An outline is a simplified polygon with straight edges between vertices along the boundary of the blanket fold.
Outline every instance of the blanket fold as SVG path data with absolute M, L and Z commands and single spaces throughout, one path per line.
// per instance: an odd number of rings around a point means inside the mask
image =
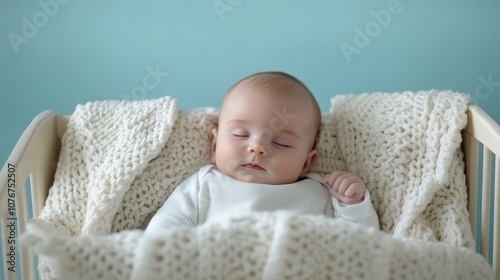
M 466 112 L 469 99 L 467 95 L 448 91 L 431 91 L 395 93 L 376 93 L 357 95 L 337 95 L 332 100 L 331 119 L 336 127 L 336 153 L 341 154 L 347 170 L 361 176 L 371 193 L 374 206 L 378 213 L 382 229 L 399 237 L 412 237 L 433 241 L 445 241 L 456 246 L 463 246 L 471 248 L 475 246 L 468 218 L 463 156 L 460 146 L 461 140 L 461 131 L 467 124 Z M 327 150 L 319 153 L 332 153 Z M 329 170 L 319 170 L 325 172 Z
M 299 215 L 283 212 L 256 213 L 236 218 L 208 223 L 196 228 L 178 227 L 170 229 L 161 234 L 144 235 L 140 230 L 125 231 L 111 235 L 92 236 L 84 235 L 76 240 L 70 238 L 56 237 L 39 242 L 25 239 L 37 251 L 42 251 L 49 256 L 58 257 L 61 279 L 149 279 L 195 280 L 200 279 L 262 279 L 266 280 L 285 279 L 416 279 L 455 279 L 472 280 L 493 279 L 492 271 L 485 259 L 469 249 L 451 246 L 445 243 L 435 243 L 412 239 L 397 239 L 384 232 L 351 223 L 322 216 Z M 29 225 L 32 231 L 43 232 L 43 221 L 38 221 Z
M 176 101 L 169 97 L 134 102 L 102 101 L 77 107 L 68 124 L 54 183 L 41 216 L 31 222 L 22 240 L 42 256 L 40 266 L 40 279 L 69 279 L 74 275 L 82 275 L 83 279 L 153 279 L 194 279 L 207 278 L 222 279 L 226 274 L 229 279 L 323 279 L 332 276 L 339 280 L 360 266 L 370 272 L 354 276 L 359 279 L 402 279 L 404 271 L 394 270 L 399 266 L 411 267 L 421 272 L 416 279 L 446 279 L 442 266 L 451 269 L 450 274 L 458 279 L 477 279 L 492 278 L 482 257 L 473 252 L 474 245 L 467 212 L 467 197 L 461 149 L 461 130 L 466 124 L 467 95 L 452 92 L 432 90 L 423 92 L 379 93 L 356 95 L 338 95 L 333 98 L 331 112 L 324 114 L 320 133 L 317 141 L 318 157 L 312 167 L 313 171 L 323 174 L 336 170 L 346 170 L 360 175 L 370 191 L 383 231 L 375 231 L 323 217 L 293 216 L 281 213 L 257 213 L 237 219 L 226 220 L 193 229 L 173 228 L 161 236 L 146 238 L 140 230 L 182 180 L 210 161 L 209 131 L 216 127 L 211 110 L 187 111 L 177 110 Z M 342 255 L 347 255 L 355 262 L 346 262 Z M 349 256 L 353 247 L 358 254 Z
M 70 118 L 66 132 L 63 137 L 60 157 L 53 185 L 40 218 L 52 223 L 59 232 L 69 235 L 84 234 L 101 234 L 110 232 L 112 221 L 122 201 L 123 196 L 135 178 L 145 169 L 149 162 L 161 151 L 167 140 L 177 117 L 177 102 L 169 96 L 154 100 L 132 101 L 99 101 L 77 106 Z

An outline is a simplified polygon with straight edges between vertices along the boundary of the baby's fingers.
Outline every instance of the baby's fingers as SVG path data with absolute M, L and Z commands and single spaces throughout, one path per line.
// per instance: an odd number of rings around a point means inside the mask
M 337 200 L 346 204 L 356 204 L 362 202 L 364 199 L 364 194 L 362 193 L 358 194 L 356 194 L 351 197 L 337 197 L 333 196 L 338 199 Z
M 351 176 L 346 176 L 341 182 L 338 189 L 338 193 L 343 195 L 346 197 L 351 197 L 358 192 L 361 188 L 360 183 L 357 177 Z
M 324 182 L 327 186 L 332 187 L 333 187 L 334 183 L 339 179 L 339 177 L 346 174 L 346 172 L 340 171 L 335 171 L 331 173 L 324 176 L 323 179 Z M 338 189 L 338 185 L 335 189 L 336 190 Z
M 353 182 L 346 191 L 344 196 L 351 197 L 359 193 L 364 194 L 366 188 L 365 187 L 364 183 L 361 181 L 355 181 L 357 182 Z

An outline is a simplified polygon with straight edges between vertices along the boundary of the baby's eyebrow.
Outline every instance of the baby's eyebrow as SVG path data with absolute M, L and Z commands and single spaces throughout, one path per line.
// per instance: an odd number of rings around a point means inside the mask
M 241 119 L 231 119 L 233 120 L 226 121 L 225 124 L 229 126 L 242 125 L 244 125 L 250 123 L 249 121 Z
M 226 122 L 229 124 L 232 123 L 248 123 L 249 121 L 241 119 L 233 119 Z

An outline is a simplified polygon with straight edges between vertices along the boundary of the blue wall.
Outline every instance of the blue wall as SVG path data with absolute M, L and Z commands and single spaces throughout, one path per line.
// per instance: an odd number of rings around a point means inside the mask
M 323 111 L 329 110 L 329 98 L 336 94 L 384 91 L 425 90 L 435 88 L 470 93 L 474 101 L 500 123 L 500 40 L 500 0 L 450 0 L 318 1 L 212 0 L 197 1 L 149 0 L 140 1 L 54 0 L 24 1 L 2 0 L 0 7 L 0 166 L 5 161 L 20 135 L 35 115 L 46 109 L 52 109 L 64 114 L 71 114 L 78 103 L 106 99 L 142 99 L 171 95 L 177 97 L 181 108 L 186 109 L 202 106 L 218 106 L 226 89 L 242 77 L 258 71 L 277 70 L 289 72 L 304 81 L 317 97 Z
M 41 0 L 37 1 L 0 1 L 0 93 L 2 97 L 0 104 L 0 163 L 4 162 L 24 129 L 35 115 L 46 109 L 52 109 L 64 114 L 71 114 L 77 104 L 102 99 L 140 99 L 171 95 L 177 97 L 181 108 L 186 109 L 201 106 L 218 106 L 226 89 L 237 80 L 256 71 L 279 70 L 288 72 L 303 80 L 315 94 L 324 111 L 329 110 L 329 98 L 336 94 L 387 91 L 446 89 L 470 93 L 476 102 L 499 122 L 500 84 L 500 2 L 491 0 L 419 1 L 402 0 L 366 1 L 274 1 L 254 0 L 154 1 Z M 145 88 L 142 83 L 149 75 L 153 78 Z

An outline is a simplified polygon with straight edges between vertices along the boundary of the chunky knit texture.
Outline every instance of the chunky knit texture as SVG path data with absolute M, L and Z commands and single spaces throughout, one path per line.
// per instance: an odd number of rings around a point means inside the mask
M 155 100 L 133 101 L 99 101 L 77 106 L 71 117 L 62 140 L 62 147 L 53 186 L 49 189 L 49 195 L 40 218 L 51 222 L 59 233 L 69 235 L 77 235 L 83 233 L 109 233 L 112 222 L 120 206 L 124 196 L 137 176 L 143 173 L 151 160 L 159 154 L 170 135 L 177 118 L 177 103 L 170 96 Z
M 430 91 L 416 93 L 406 92 L 399 94 L 383 93 L 335 96 L 332 100 L 331 112 L 323 118 L 324 129 L 319 140 L 319 159 L 312 169 L 322 174 L 338 169 L 346 170 L 361 176 L 372 195 L 374 207 L 378 212 L 382 230 L 400 237 L 411 237 L 432 241 L 444 241 L 457 246 L 475 247 L 468 218 L 463 155 L 460 148 L 461 138 L 460 132 L 467 124 L 466 112 L 469 98 L 465 95 L 447 91 Z
M 141 230 L 124 231 L 110 235 L 83 235 L 77 238 L 31 235 L 29 242 L 36 245 L 35 249 L 58 259 L 60 279 L 169 279 L 173 280 L 198 279 L 264 279 L 268 280 L 283 279 L 297 280 L 302 279 L 416 279 L 453 279 L 474 280 L 493 279 L 492 271 L 487 262 L 473 251 L 462 247 L 455 247 L 443 242 L 436 243 L 414 239 L 397 239 L 386 233 L 342 220 L 320 216 L 298 215 L 282 212 L 258 213 L 208 224 L 196 228 L 178 227 L 167 230 L 163 233 L 145 236 Z M 30 230 L 39 231 L 48 225 L 40 220 L 30 224 Z
M 466 206 L 467 198 L 460 145 L 460 131 L 466 124 L 467 96 L 447 91 L 412 92 L 336 96 L 332 100 L 331 113 L 325 113 L 317 146 L 320 154 L 312 169 L 321 174 L 337 170 L 346 170 L 361 175 L 371 193 L 374 206 L 380 218 L 382 232 L 368 230 L 363 227 L 321 217 L 291 216 L 281 213 L 256 214 L 204 226 L 195 229 L 173 228 L 160 237 L 144 238 L 141 231 L 132 230 L 143 226 L 180 182 L 210 160 L 208 135 L 215 123 L 207 112 L 177 111 L 173 100 L 169 98 L 131 102 L 97 102 L 79 106 L 72 116 L 65 136 L 54 184 L 41 217 L 32 222 L 23 240 L 40 254 L 52 258 L 40 263 L 42 279 L 60 278 L 65 280 L 77 275 L 85 279 L 125 279 L 130 275 L 138 279 L 198 279 L 202 278 L 233 279 L 240 277 L 251 279 L 347 279 L 351 276 L 358 279 L 444 279 L 443 273 L 456 276 L 469 271 L 465 279 L 482 279 L 491 275 L 483 259 L 468 248 L 474 247 Z

